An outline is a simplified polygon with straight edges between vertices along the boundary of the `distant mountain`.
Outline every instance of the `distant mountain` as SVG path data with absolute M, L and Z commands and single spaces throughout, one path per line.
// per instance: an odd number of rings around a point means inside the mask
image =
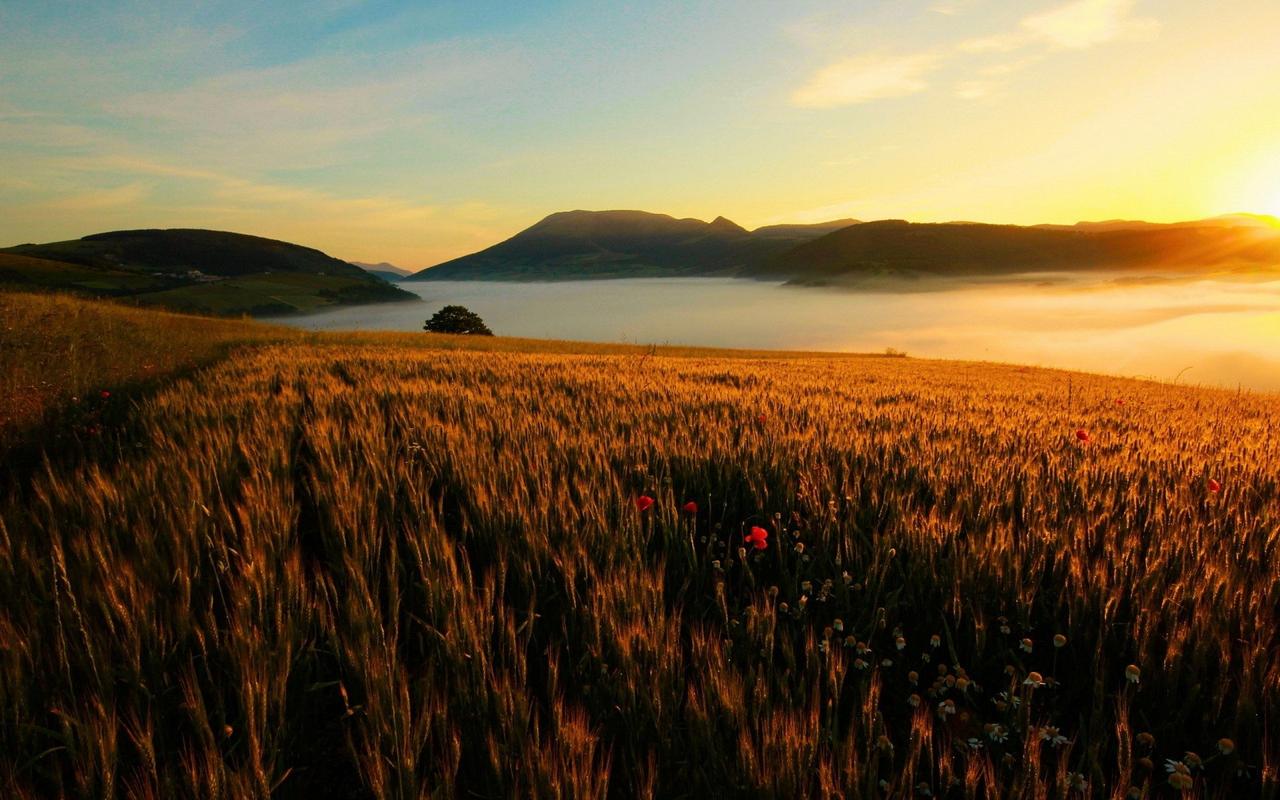
M 311 248 L 245 234 L 193 229 L 119 231 L 96 234 L 75 240 L 43 244 L 26 244 L 0 250 L 0 282 L 39 288 L 69 289 L 86 294 L 122 298 L 137 302 L 206 313 L 272 315 L 316 310 L 328 306 L 416 299 L 415 295 L 387 284 L 355 266 Z
M 355 261 L 351 261 L 350 263 L 368 272 L 393 281 L 413 274 L 414 270 L 406 269 L 384 261 L 375 264 Z
M 751 231 L 752 235 L 759 238 L 777 238 L 797 240 L 811 240 L 851 225 L 859 224 L 859 220 L 848 218 L 812 224 L 779 224 L 761 227 Z
M 984 276 L 1049 271 L 1127 270 L 1142 269 L 1169 271 L 1267 267 L 1280 269 L 1280 228 L 1255 223 L 1239 224 L 1218 220 L 1157 226 L 1149 223 L 1107 223 L 1060 227 L 1027 227 L 965 223 L 923 224 L 892 220 L 864 223 L 847 227 L 773 256 L 744 272 L 748 275 L 809 283 L 843 282 L 871 276 Z
M 417 272 L 407 280 L 522 280 L 526 281 L 639 277 L 681 277 L 734 275 L 804 241 L 808 241 L 842 226 L 845 221 L 809 226 L 776 226 L 752 232 L 721 216 L 711 222 L 638 211 L 577 211 L 553 213 L 533 226 L 490 248 Z

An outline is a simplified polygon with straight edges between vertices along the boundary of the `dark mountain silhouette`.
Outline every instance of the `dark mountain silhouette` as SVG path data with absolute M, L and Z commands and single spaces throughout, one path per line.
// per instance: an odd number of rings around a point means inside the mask
M 407 269 L 397 266 L 388 262 L 370 263 L 355 261 L 351 261 L 351 263 L 370 273 L 386 279 L 394 281 L 413 274 L 416 270 Z
M 980 276 L 1052 271 L 1137 270 L 1185 272 L 1242 268 L 1280 267 L 1280 229 L 1260 224 L 1232 224 L 1221 220 L 1167 225 L 1109 223 L 1066 227 L 1028 227 L 964 223 L 924 224 L 887 220 L 850 226 L 779 253 L 743 271 L 745 276 L 778 278 L 803 283 L 825 283 L 870 276 Z
M 773 226 L 760 236 L 721 216 L 710 222 L 639 211 L 581 211 L 557 212 L 509 239 L 484 250 L 417 272 L 408 280 L 555 280 L 597 278 L 733 275 L 795 245 L 824 234 L 843 223 L 826 223 L 815 226 Z
M 90 295 L 116 297 L 183 310 L 228 314 L 287 314 L 335 305 L 417 299 L 415 295 L 403 291 L 353 265 L 311 248 L 250 235 L 198 229 L 153 229 L 100 233 L 73 240 L 43 244 L 26 244 L 0 250 L 5 282 L 42 288 L 67 289 Z

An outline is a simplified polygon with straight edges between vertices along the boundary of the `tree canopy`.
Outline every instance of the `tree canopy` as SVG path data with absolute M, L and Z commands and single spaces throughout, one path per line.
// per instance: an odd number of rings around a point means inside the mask
M 454 334 L 463 334 L 493 336 L 492 332 L 486 325 L 479 315 L 460 305 L 446 305 L 425 322 L 423 329 L 428 332 Z

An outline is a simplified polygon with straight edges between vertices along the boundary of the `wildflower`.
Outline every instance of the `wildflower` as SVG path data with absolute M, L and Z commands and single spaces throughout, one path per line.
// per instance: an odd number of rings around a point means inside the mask
M 1194 782 L 1188 766 L 1181 761 L 1167 760 L 1165 766 L 1166 773 L 1169 773 L 1169 783 L 1172 788 L 1180 791 L 1184 791 L 1191 788 Z
M 933 634 L 930 638 L 930 647 L 935 649 L 940 647 L 941 641 L 939 634 Z
M 1060 731 L 1056 726 L 1047 726 L 1040 729 L 1039 734 L 1040 740 L 1046 742 L 1055 747 L 1067 744 L 1069 740 Z
M 957 709 L 954 701 L 949 699 L 942 702 L 938 705 L 937 713 L 939 717 L 945 720 L 947 716 L 955 714 Z
M 1041 674 L 1033 671 L 1029 673 L 1023 684 L 1035 688 L 1043 687 L 1045 684 L 1044 680 Z
M 881 735 L 878 737 L 877 744 L 878 748 L 883 751 L 893 751 L 893 745 L 890 739 L 885 735 Z
M 869 665 L 866 661 L 861 658 L 857 658 L 854 662 L 854 667 L 861 671 L 868 669 Z
M 836 618 L 833 622 L 833 627 L 836 632 L 844 632 L 844 624 L 842 619 Z
M 1197 769 L 1203 766 L 1203 761 L 1195 752 L 1187 751 L 1184 755 L 1183 761 L 1192 769 Z
M 1149 748 L 1153 746 L 1155 741 L 1154 736 L 1150 733 L 1145 731 L 1138 734 L 1137 741 L 1140 745 Z
M 762 550 L 767 548 L 768 532 L 765 528 L 754 526 L 750 529 L 750 533 L 745 537 L 746 541 L 752 543 L 756 550 Z
M 892 659 L 886 658 L 881 661 L 882 667 L 887 668 L 892 667 L 893 663 Z
M 998 743 L 1002 743 L 1006 741 L 1008 737 L 1008 730 L 1002 725 L 998 723 L 988 723 L 984 728 L 985 733 L 991 740 Z
M 1229 755 L 1234 752 L 1235 746 L 1232 739 L 1226 737 L 1219 739 L 1217 745 L 1218 749 L 1222 755 Z
M 689 515 L 696 515 L 698 511 L 698 507 L 695 501 L 689 501 L 683 504 L 682 510 Z
M 110 398 L 111 394 L 108 390 L 103 390 L 100 392 L 100 396 L 103 400 Z
M 1060 649 L 1066 645 L 1068 640 L 1066 636 L 1062 634 L 1056 634 L 1053 639 L 1054 647 Z
M 898 636 L 895 640 L 895 646 L 897 650 L 901 651 L 905 649 L 906 645 L 906 641 L 904 637 Z
M 921 699 L 919 694 L 914 693 L 909 696 L 907 701 L 909 705 L 913 708 L 918 708 L 921 703 Z
M 1086 791 L 1088 786 L 1084 776 L 1080 773 L 1073 772 L 1068 774 L 1068 785 L 1072 790 L 1081 791 Z
M 1208 490 L 1212 493 L 1216 493 L 1220 492 L 1221 488 L 1221 484 L 1217 480 L 1210 478 L 1207 483 Z
M 828 644 L 826 640 L 823 640 L 818 643 L 818 649 L 819 653 L 826 654 L 828 651 Z
M 889 782 L 884 779 L 880 779 L 878 783 L 881 790 L 885 792 L 889 791 L 891 786 Z
M 962 693 L 968 689 L 970 685 L 969 679 L 963 676 L 961 676 L 955 679 L 955 687 Z
M 647 495 L 641 495 L 636 497 L 634 502 L 638 511 L 645 512 L 652 508 L 656 501 L 651 497 Z
M 1118 406 L 1124 406 L 1126 402 L 1124 399 L 1116 399 L 1115 404 Z
M 1132 663 L 1125 668 L 1125 676 L 1127 681 L 1133 684 L 1138 684 L 1140 680 L 1140 668 Z
M 1190 773 L 1190 769 L 1184 762 L 1172 759 L 1166 759 L 1164 767 L 1166 773 L 1174 774 L 1180 772 L 1188 774 Z
M 1088 431 L 1082 428 L 1076 431 L 1075 435 L 1078 441 L 1082 443 L 1088 443 L 1090 440 L 1090 435 Z
M 973 750 L 977 750 L 982 748 L 982 742 L 978 739 L 974 737 L 970 737 L 965 741 L 968 747 Z
M 1012 632 L 1010 626 L 1006 623 L 1001 623 L 999 627 L 1000 632 L 1005 635 L 1008 635 Z

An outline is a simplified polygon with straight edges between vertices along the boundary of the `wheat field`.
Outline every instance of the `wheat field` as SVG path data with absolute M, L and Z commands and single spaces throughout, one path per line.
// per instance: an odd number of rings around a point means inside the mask
M 0 785 L 10 797 L 538 797 L 1025 798 L 1276 797 L 1280 722 L 1280 398 L 1014 367 L 887 358 L 779 358 L 482 351 L 319 340 L 261 347 L 180 377 L 132 401 L 127 418 L 14 489 L 0 519 Z

